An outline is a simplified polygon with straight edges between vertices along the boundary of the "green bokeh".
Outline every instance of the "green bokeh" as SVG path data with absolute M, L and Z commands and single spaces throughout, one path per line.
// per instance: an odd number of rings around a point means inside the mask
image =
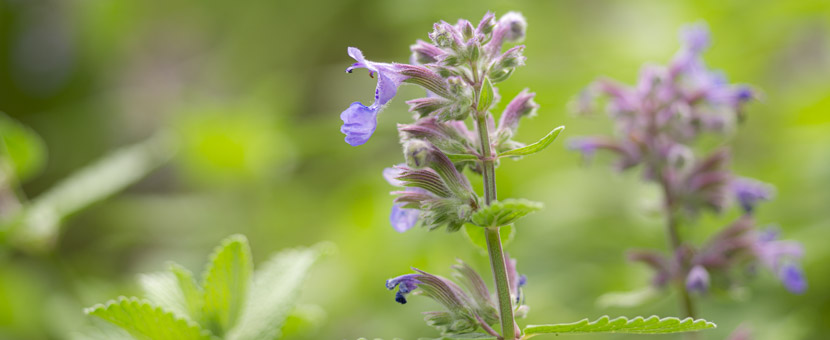
M 660 216 L 654 211 L 660 192 L 641 182 L 635 173 L 617 174 L 609 169 L 609 158 L 600 157 L 587 167 L 562 145 L 568 137 L 610 131 L 607 119 L 572 117 L 566 103 L 588 83 L 602 74 L 632 83 L 643 62 L 665 63 L 678 47 L 676 31 L 685 23 L 706 20 L 715 38 L 706 59 L 710 67 L 724 70 L 732 81 L 752 84 L 764 91 L 764 100 L 748 107 L 748 117 L 737 134 L 727 137 L 734 154 L 733 167 L 741 174 L 775 184 L 778 198 L 760 207 L 758 221 L 779 224 L 785 236 L 805 243 L 804 267 L 811 287 L 802 297 L 788 294 L 769 272 L 760 271 L 744 291 L 713 293 L 701 305 L 701 315 L 718 323 L 719 329 L 705 333 L 705 339 L 723 339 L 742 323 L 753 329 L 757 339 L 821 339 L 830 331 L 830 166 L 830 8 L 828 1 L 659 1 L 391 1 L 112 1 L 106 0 L 56 1 L 0 0 L 0 110 L 41 134 L 49 153 L 43 172 L 24 183 L 24 192 L 33 198 L 76 169 L 121 146 L 139 141 L 162 129 L 173 129 L 183 138 L 175 159 L 129 190 L 67 219 L 54 252 L 36 255 L 0 248 L 0 339 L 64 339 L 90 322 L 81 309 L 117 296 L 137 294 L 136 274 L 166 269 L 165 260 L 174 260 L 197 272 L 210 249 L 227 234 L 242 233 L 250 238 L 255 259 L 264 259 L 278 249 L 330 240 L 340 249 L 314 270 L 301 301 L 322 307 L 327 316 L 320 329 L 294 339 L 416 338 L 435 334 L 421 320 L 420 312 L 437 306 L 417 297 L 404 307 L 395 303 L 382 282 L 414 267 L 445 275 L 458 257 L 484 272 L 490 269 L 485 257 L 463 234 L 413 230 L 400 235 L 387 224 L 391 189 L 379 175 L 383 168 L 402 161 L 394 124 L 410 120 L 404 101 L 421 95 L 416 87 L 404 87 L 381 116 L 378 129 L 369 143 L 356 149 L 341 141 L 339 113 L 354 101 L 371 101 L 374 81 L 362 73 L 346 74 L 346 46 L 358 46 L 370 60 L 407 62 L 409 45 L 429 32 L 434 21 L 466 18 L 475 21 L 489 9 L 498 15 L 514 9 L 528 17 L 527 64 L 500 86 L 500 94 L 507 99 L 529 86 L 541 107 L 538 117 L 521 128 L 518 139 L 531 143 L 558 125 L 567 125 L 559 140 L 541 154 L 516 162 L 505 159 L 497 172 L 500 197 L 521 197 L 545 203 L 545 209 L 520 221 L 507 251 L 519 260 L 519 269 L 529 277 L 526 293 L 531 310 L 527 323 L 567 322 L 604 315 L 678 315 L 675 297 L 668 296 L 635 308 L 601 308 L 595 301 L 602 293 L 638 289 L 648 285 L 650 274 L 643 266 L 625 263 L 624 250 L 634 247 L 665 248 Z M 698 241 L 735 215 L 705 217 L 687 234 Z

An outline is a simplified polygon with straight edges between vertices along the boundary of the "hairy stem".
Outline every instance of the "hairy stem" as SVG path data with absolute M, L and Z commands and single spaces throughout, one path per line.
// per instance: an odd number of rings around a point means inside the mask
M 486 241 L 491 265 L 494 276 L 499 308 L 503 340 L 515 340 L 515 324 L 509 286 L 501 240 L 498 228 L 485 228 Z M 488 205 L 497 199 L 496 191 L 495 168 L 493 161 L 486 117 L 484 113 L 476 112 L 476 126 L 479 133 L 483 167 L 482 173 L 484 185 L 485 203 Z

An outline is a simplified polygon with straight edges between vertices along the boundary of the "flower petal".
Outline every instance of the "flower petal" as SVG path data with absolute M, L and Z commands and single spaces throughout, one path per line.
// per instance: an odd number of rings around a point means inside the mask
M 418 209 L 403 208 L 404 204 L 400 203 L 397 203 L 393 205 L 390 216 L 390 221 L 392 225 L 395 230 L 402 233 L 412 228 L 417 223 L 420 212 Z
M 352 146 L 356 146 L 361 145 L 367 142 L 375 130 L 377 125 L 377 115 L 380 109 L 374 106 L 368 107 L 358 102 L 353 102 L 350 107 L 342 112 L 340 116 L 344 123 L 341 128 L 341 132 L 346 134 L 345 141 Z

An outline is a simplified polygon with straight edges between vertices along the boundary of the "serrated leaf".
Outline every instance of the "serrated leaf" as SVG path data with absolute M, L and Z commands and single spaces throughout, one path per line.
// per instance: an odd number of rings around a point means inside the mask
M 419 340 L 458 340 L 467 339 L 490 340 L 496 340 L 497 337 L 484 333 L 467 333 L 463 334 L 451 335 L 447 335 L 437 338 L 419 338 Z
M 478 112 L 486 112 L 490 107 L 493 102 L 495 95 L 493 87 L 490 81 L 487 77 L 484 77 L 483 83 L 482 83 L 478 100 L 477 106 L 476 108 Z
M 175 148 L 175 142 L 169 135 L 162 133 L 140 143 L 116 151 L 93 164 L 80 169 L 47 191 L 35 198 L 23 213 L 19 232 L 15 237 L 17 242 L 35 248 L 46 246 L 56 237 L 60 221 L 64 218 L 127 187 L 142 178 L 171 157 Z
M 247 239 L 242 235 L 233 235 L 223 240 L 221 245 L 216 248 L 211 256 L 206 270 L 203 276 L 204 302 L 202 311 L 204 318 L 205 326 L 218 335 L 222 335 L 232 329 L 242 312 L 248 292 L 253 267 L 249 245 Z
M 169 340 L 211 339 L 210 332 L 202 329 L 195 322 L 179 316 L 148 301 L 143 301 L 136 298 L 129 298 L 121 297 L 117 300 L 111 301 L 104 305 L 96 305 L 85 310 L 86 314 L 98 317 L 120 327 L 138 339 Z
M 139 276 L 139 283 L 145 293 L 145 297 L 150 301 L 163 308 L 171 311 L 179 315 L 191 317 L 191 320 L 198 321 L 198 320 L 189 315 L 188 308 L 183 294 L 178 285 L 178 281 L 172 273 L 166 272 L 143 274 Z
M 532 144 L 519 148 L 507 151 L 499 154 L 498 157 L 516 157 L 530 155 L 542 151 L 554 141 L 565 127 L 563 126 L 559 126 L 550 132 L 544 137 L 538 141 Z
M 281 328 L 286 318 L 292 310 L 304 282 L 311 267 L 321 255 L 331 251 L 332 246 L 328 244 L 320 244 L 314 247 L 303 249 L 296 249 L 283 251 L 274 256 L 257 271 L 254 277 L 254 282 L 248 302 L 236 327 L 228 335 L 227 339 L 242 340 L 278 339 L 281 334 Z
M 188 314 L 193 320 L 202 320 L 202 312 L 204 304 L 204 291 L 194 279 L 192 272 L 177 264 L 171 262 L 169 265 L 169 272 L 175 277 L 177 285 L 180 290 L 186 306 Z
M 464 227 L 465 234 L 470 242 L 474 245 L 486 251 L 487 249 L 487 245 L 485 237 L 484 228 L 470 224 L 466 224 Z M 512 224 L 500 227 L 499 230 L 501 237 L 502 245 L 508 245 L 515 237 L 516 229 Z
M 508 225 L 525 216 L 542 208 L 543 204 L 523 199 L 505 199 L 507 200 L 494 202 L 473 213 L 470 222 L 481 227 L 498 227 Z
M 525 335 L 549 334 L 553 333 L 557 334 L 564 333 L 574 334 L 585 333 L 623 333 L 646 334 L 657 334 L 698 331 L 717 327 L 714 323 L 701 319 L 697 319 L 687 318 L 682 320 L 675 317 L 669 317 L 661 318 L 657 316 L 653 316 L 646 318 L 640 316 L 630 319 L 622 316 L 611 320 L 608 316 L 604 316 L 592 322 L 587 319 L 572 323 L 545 325 L 528 325 L 524 331 Z
M 40 172 L 45 164 L 47 154 L 46 145 L 38 134 L 24 125 L 1 113 L 0 114 L 0 161 L 7 162 L 15 178 L 20 181 L 30 178 Z

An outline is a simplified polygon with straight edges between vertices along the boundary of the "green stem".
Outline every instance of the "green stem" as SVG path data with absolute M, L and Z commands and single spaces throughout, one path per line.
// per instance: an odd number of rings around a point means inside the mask
M 669 241 L 674 256 L 676 256 L 682 245 L 682 241 L 678 231 L 678 217 L 676 213 L 676 209 L 668 182 L 664 180 L 662 184 L 664 191 L 665 206 L 667 217 L 667 232 L 669 237 Z M 676 283 L 680 296 L 681 305 L 687 317 L 696 318 L 695 306 L 691 297 L 682 278 L 678 278 Z M 681 268 L 681 272 L 688 272 L 688 265 L 685 259 L 682 259 Z
M 501 240 L 498 228 L 485 228 L 485 233 L 488 252 L 494 277 L 499 306 L 502 333 L 505 340 L 515 340 L 515 324 L 509 286 Z M 495 167 L 492 155 L 488 128 L 485 113 L 476 112 L 476 126 L 479 134 L 482 151 L 483 175 L 485 202 L 487 206 L 497 199 L 496 191 Z

